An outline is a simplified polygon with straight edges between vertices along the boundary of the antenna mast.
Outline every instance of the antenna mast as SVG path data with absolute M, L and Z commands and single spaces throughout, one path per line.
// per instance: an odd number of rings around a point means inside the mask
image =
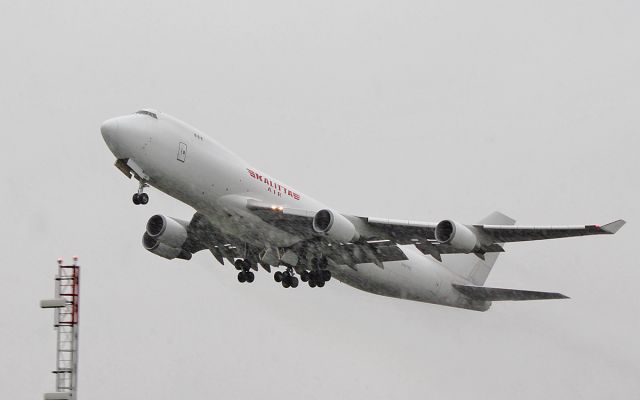
M 56 370 L 52 371 L 56 377 L 56 392 L 44 394 L 44 400 L 62 400 L 77 399 L 78 347 L 80 287 L 80 267 L 77 263 L 78 257 L 74 256 L 72 265 L 63 265 L 63 260 L 58 258 L 58 273 L 55 278 L 55 298 L 47 300 L 42 300 L 40 304 L 41 308 L 54 308 L 54 328 L 57 332 L 57 347 Z

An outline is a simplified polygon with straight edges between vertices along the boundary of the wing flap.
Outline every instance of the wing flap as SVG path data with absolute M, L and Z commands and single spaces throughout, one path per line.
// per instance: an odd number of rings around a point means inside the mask
M 400 261 L 406 260 L 408 259 L 402 250 L 394 243 L 390 241 L 382 241 L 378 242 L 371 242 L 359 244 L 350 243 L 339 246 L 339 248 L 347 252 L 352 260 L 357 264 L 370 262 L 378 264 L 379 262 Z
M 536 300 L 559 299 L 567 299 L 570 298 L 560 293 L 552 292 L 545 292 L 522 290 L 498 288 L 453 284 L 452 285 L 457 291 L 474 300 L 487 301 L 515 301 Z

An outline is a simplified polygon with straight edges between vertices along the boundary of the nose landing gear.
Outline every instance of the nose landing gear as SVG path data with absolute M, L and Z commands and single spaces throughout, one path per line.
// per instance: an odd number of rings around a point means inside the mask
M 132 200 L 135 205 L 146 205 L 149 201 L 149 197 L 147 193 L 144 193 L 144 188 L 149 186 L 147 183 L 142 180 L 140 180 L 139 189 L 138 187 L 138 192 L 133 195 Z
M 149 199 L 149 198 L 148 194 L 144 193 L 139 193 L 141 194 L 136 193 L 135 195 L 134 193 L 132 200 L 135 205 L 144 205 L 148 203 Z

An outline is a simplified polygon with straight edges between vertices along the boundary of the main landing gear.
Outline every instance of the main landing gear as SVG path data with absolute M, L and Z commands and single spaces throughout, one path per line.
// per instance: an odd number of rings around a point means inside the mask
M 138 192 L 133 195 L 132 200 L 135 205 L 141 205 L 139 204 L 146 205 L 149 201 L 149 197 L 147 193 L 144 193 L 144 188 L 149 186 L 147 183 L 142 180 L 140 180 L 139 189 L 138 187 Z
M 285 272 L 277 271 L 274 274 L 274 280 L 281 283 L 284 288 L 290 288 L 288 287 L 296 288 L 299 283 L 298 277 L 293 276 L 292 268 L 289 267 Z
M 302 271 L 300 274 L 300 280 L 308 283 L 310 287 L 323 287 L 326 282 L 330 281 L 332 277 L 331 272 L 327 269 L 328 265 L 327 257 L 311 258 L 311 271 Z M 285 272 L 277 271 L 274 274 L 274 280 L 281 283 L 283 287 L 287 288 L 291 287 L 296 288 L 299 283 L 298 278 L 294 276 L 293 269 L 289 266 Z
M 301 280 L 304 282 L 308 282 L 309 286 L 313 288 L 316 287 L 323 287 L 331 278 L 331 272 L 328 270 L 313 270 L 311 271 L 304 271 L 301 275 Z
M 242 283 L 246 282 L 250 283 L 254 281 L 255 276 L 251 269 L 251 263 L 247 260 L 241 259 L 237 259 L 234 263 L 236 269 L 240 271 L 238 274 L 238 281 Z
M 311 288 L 318 287 L 323 287 L 326 282 L 330 281 L 331 277 L 331 272 L 327 270 L 328 262 L 325 256 L 320 258 L 313 258 L 311 261 L 312 271 L 303 271 L 300 278 L 303 282 L 307 282 Z

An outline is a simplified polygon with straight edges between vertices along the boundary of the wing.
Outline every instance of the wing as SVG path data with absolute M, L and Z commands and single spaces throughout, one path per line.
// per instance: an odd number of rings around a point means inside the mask
M 246 245 L 242 242 L 233 237 L 226 235 L 222 232 L 209 221 L 207 217 L 200 213 L 196 213 L 188 224 L 187 229 L 188 236 L 186 241 L 183 245 L 183 249 L 191 253 L 195 253 L 205 249 L 209 249 L 216 259 L 223 265 L 225 258 L 233 264 L 234 259 L 244 257 L 246 250 Z
M 363 241 L 370 242 L 378 240 L 387 241 L 396 245 L 414 245 L 422 252 L 441 260 L 440 254 L 474 253 L 481 257 L 486 252 L 503 252 L 502 243 L 605 234 L 614 234 L 626 223 L 622 219 L 605 225 L 547 226 L 523 226 L 513 225 L 513 219 L 496 212 L 490 216 L 491 220 L 500 220 L 505 225 L 481 224 L 462 225 L 452 221 L 444 221 L 458 226 L 460 231 L 465 230 L 475 238 L 475 246 L 461 248 L 454 240 L 438 240 L 435 233 L 439 223 L 350 216 L 344 215 L 355 226 Z M 314 213 L 310 211 L 271 206 L 260 202 L 253 201 L 248 204 L 249 209 L 264 220 L 283 230 L 296 234 L 305 239 L 311 239 L 318 236 L 312 229 Z
M 268 211 L 264 209 L 259 209 L 256 214 L 267 220 L 276 227 L 299 235 L 305 238 L 290 249 L 304 260 L 314 254 L 322 253 L 335 262 L 348 265 L 355 269 L 355 264 L 374 263 L 383 269 L 383 262 L 403 260 L 408 259 L 396 244 L 388 240 L 380 240 L 364 241 L 360 243 L 330 243 L 314 236 L 313 231 L 308 228 L 313 215 L 300 210 L 279 210 L 268 207 Z M 254 265 L 259 263 L 265 249 L 252 246 L 232 236 L 226 235 L 222 232 L 202 214 L 196 213 L 187 226 L 188 238 L 182 248 L 190 253 L 194 253 L 208 248 L 219 262 L 224 264 L 224 258 L 233 263 L 236 258 L 247 258 L 253 261 Z M 269 269 L 268 264 L 260 263 L 265 269 Z

